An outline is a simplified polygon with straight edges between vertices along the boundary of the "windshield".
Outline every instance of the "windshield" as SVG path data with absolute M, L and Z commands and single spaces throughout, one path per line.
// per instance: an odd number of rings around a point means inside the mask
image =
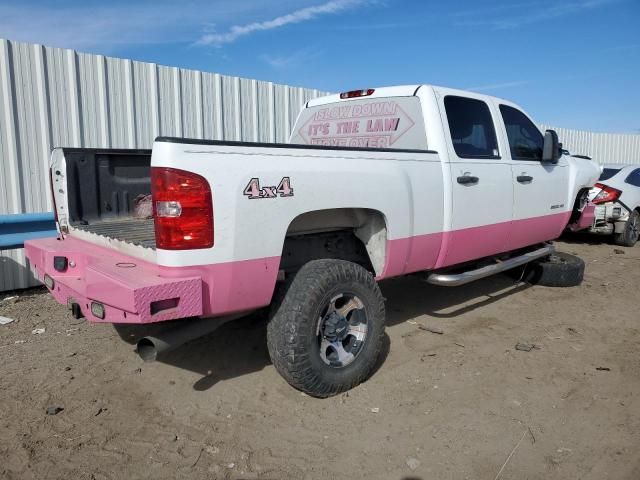
M 603 181 L 609 179 L 618 173 L 621 169 L 611 168 L 604 168 L 599 180 Z

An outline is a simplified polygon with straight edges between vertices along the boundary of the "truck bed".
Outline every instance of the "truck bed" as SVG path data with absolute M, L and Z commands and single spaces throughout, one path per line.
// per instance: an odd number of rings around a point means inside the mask
M 155 250 L 156 245 L 153 219 L 135 217 L 136 198 L 142 195 L 149 195 L 151 190 L 150 172 L 151 150 L 115 150 L 63 148 L 53 156 L 52 173 L 59 218 L 66 218 L 68 222 L 68 234 L 104 245 L 106 240 L 115 240 L 130 245 Z M 59 207 L 65 203 L 65 197 L 68 205 L 67 216 L 64 208 Z M 118 242 L 109 242 L 110 246 L 117 247 Z
M 87 225 L 77 225 L 73 228 L 96 235 L 155 250 L 156 244 L 153 219 L 126 219 L 122 220 L 109 220 Z

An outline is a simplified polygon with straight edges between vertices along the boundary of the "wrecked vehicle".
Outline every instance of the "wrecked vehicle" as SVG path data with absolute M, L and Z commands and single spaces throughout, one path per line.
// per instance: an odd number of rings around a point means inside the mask
M 589 193 L 589 200 L 596 205 L 595 212 L 595 220 L 590 229 L 590 233 L 612 235 L 614 243 L 621 246 L 633 247 L 640 237 L 640 165 L 608 164 L 604 166 L 603 171 L 598 181 Z

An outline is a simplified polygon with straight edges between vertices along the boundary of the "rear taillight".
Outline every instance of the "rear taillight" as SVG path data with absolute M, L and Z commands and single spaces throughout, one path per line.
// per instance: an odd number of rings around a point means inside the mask
M 373 89 L 368 89 L 364 90 L 355 90 L 341 93 L 340 96 L 341 99 L 348 99 L 369 96 L 373 94 L 375 90 Z
M 602 190 L 592 199 L 592 204 L 599 204 L 611 202 L 618 200 L 622 192 L 619 190 L 605 185 L 603 184 L 597 183 L 593 186 Z
M 160 249 L 175 250 L 210 248 L 214 243 L 214 233 L 212 195 L 210 187 L 206 179 L 200 175 L 178 169 L 161 167 L 152 167 L 151 172 L 152 196 L 156 238 L 156 247 Z

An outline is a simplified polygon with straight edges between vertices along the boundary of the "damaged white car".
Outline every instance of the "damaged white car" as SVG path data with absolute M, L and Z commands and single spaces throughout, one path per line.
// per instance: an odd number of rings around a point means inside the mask
M 631 247 L 635 245 L 639 238 L 640 232 L 640 165 L 606 164 L 598 181 L 590 191 L 589 198 L 596 206 L 594 223 L 590 230 L 592 233 L 605 234 L 613 234 L 614 242 L 619 245 Z

